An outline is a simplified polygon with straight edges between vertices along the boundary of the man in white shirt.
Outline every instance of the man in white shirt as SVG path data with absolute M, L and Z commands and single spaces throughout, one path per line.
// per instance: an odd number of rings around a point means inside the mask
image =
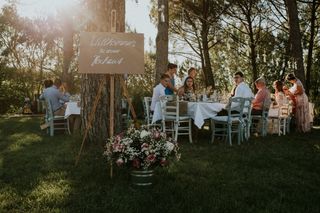
M 242 72 L 239 71 L 234 74 L 234 80 L 236 87 L 234 91 L 234 94 L 231 94 L 231 96 L 236 97 L 249 98 L 253 98 L 254 96 L 252 91 L 248 85 L 244 82 L 244 76 Z M 228 114 L 226 109 L 224 109 L 217 114 L 219 116 L 225 116 Z
M 236 86 L 235 93 L 233 97 L 240 97 L 247 98 L 254 97 L 253 93 L 249 86 L 244 82 L 244 77 L 243 73 L 239 71 L 234 74 L 234 79 Z
M 161 79 L 160 77 L 160 82 L 157 86 L 153 88 L 153 94 L 152 99 L 151 106 L 150 108 L 153 113 L 156 103 L 157 102 L 161 101 L 159 97 L 165 95 L 165 90 L 168 85 L 170 81 L 170 76 L 166 74 L 162 74 Z

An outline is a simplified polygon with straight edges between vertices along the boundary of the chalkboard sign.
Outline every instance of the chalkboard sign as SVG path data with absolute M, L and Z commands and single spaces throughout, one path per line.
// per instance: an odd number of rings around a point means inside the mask
M 143 34 L 129 33 L 117 33 L 95 32 L 81 32 L 80 37 L 80 45 L 79 68 L 79 73 L 112 74 L 122 74 L 126 73 L 131 74 L 144 74 L 144 38 Z

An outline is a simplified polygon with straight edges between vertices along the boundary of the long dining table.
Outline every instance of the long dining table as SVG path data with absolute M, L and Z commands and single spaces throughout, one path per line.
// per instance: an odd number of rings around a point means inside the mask
M 69 101 L 71 102 L 67 102 L 66 105 L 65 116 L 66 120 L 70 115 L 80 115 L 81 109 L 77 102 Z
M 227 104 L 216 102 L 188 102 L 188 114 L 193 120 L 195 125 L 200 129 L 201 129 L 206 119 L 212 118 L 212 117 L 216 116 L 218 112 L 222 110 L 226 105 Z M 154 123 L 162 119 L 162 113 L 161 109 L 160 102 L 156 102 L 155 109 L 153 115 L 152 123 Z

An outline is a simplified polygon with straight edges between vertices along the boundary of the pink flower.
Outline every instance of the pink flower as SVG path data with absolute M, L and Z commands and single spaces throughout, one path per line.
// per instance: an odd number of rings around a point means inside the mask
M 164 166 L 168 165 L 168 161 L 164 158 L 163 157 L 160 161 L 160 165 L 163 166 Z
M 161 135 L 160 132 L 156 131 L 154 134 L 154 138 L 157 139 L 159 139 Z
M 147 156 L 147 161 L 151 162 L 151 163 L 155 161 L 156 160 L 156 156 L 153 154 L 151 154 Z
M 143 148 L 148 148 L 149 146 L 149 144 L 145 143 L 144 143 L 140 146 Z
M 113 144 L 113 150 L 114 152 L 118 152 L 123 151 L 121 150 L 125 147 L 124 146 L 123 144 L 122 144 L 117 143 Z
M 118 134 L 115 138 L 116 141 L 119 142 L 121 141 L 121 136 L 119 135 Z
M 119 158 L 119 160 L 118 158 L 116 162 L 117 166 L 121 166 L 124 162 L 122 158 Z
M 132 166 L 136 168 L 140 168 L 140 163 L 139 159 L 135 158 L 134 160 L 133 158 L 132 165 Z

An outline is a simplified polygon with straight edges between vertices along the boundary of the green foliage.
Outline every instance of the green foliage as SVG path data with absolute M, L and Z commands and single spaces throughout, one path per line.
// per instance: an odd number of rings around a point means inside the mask
M 23 18 L 18 15 L 15 0 L 2 8 L 0 14 L 0 28 L 1 32 L 0 41 L 0 89 L 1 93 L 0 98 L 1 103 L 0 114 L 15 111 L 23 105 L 24 97 L 28 97 L 32 100 L 42 92 L 42 85 L 44 80 L 50 78 L 62 78 L 63 63 L 62 33 L 62 23 L 58 21 L 58 17 L 40 17 L 35 19 Z M 76 77 L 77 63 L 72 60 L 68 74 L 71 82 L 79 83 Z M 73 92 L 77 90 L 76 86 L 69 85 Z
M 155 185 L 147 190 L 141 190 L 133 189 L 130 184 L 129 170 L 114 167 L 114 176 L 110 180 L 106 159 L 102 156 L 103 148 L 99 146 L 87 145 L 82 155 L 78 166 L 74 166 L 75 159 L 81 144 L 81 139 L 78 134 L 70 136 L 61 134 L 51 137 L 40 131 L 38 119 L 20 118 L 0 118 L 0 212 L 150 212 L 264 212 L 285 212 L 289 213 L 304 212 L 315 213 L 320 211 L 320 177 L 320 131 L 314 129 L 312 133 L 308 134 L 291 133 L 286 136 L 269 136 L 261 138 L 253 138 L 247 143 L 230 147 L 226 143 L 208 144 L 210 133 L 205 131 L 199 131 L 199 143 L 189 144 L 186 137 L 181 137 L 181 160 L 167 169 L 155 170 Z
M 18 107 L 23 107 L 23 102 L 25 97 L 29 97 L 25 87 L 22 81 L 21 82 L 21 78 L 17 78 L 18 75 L 19 77 L 19 72 L 12 68 L 9 68 L 4 66 L 0 66 L 0 106 L 1 104 L 0 110 L 0 114 L 2 114 L 8 112 L 17 111 Z

